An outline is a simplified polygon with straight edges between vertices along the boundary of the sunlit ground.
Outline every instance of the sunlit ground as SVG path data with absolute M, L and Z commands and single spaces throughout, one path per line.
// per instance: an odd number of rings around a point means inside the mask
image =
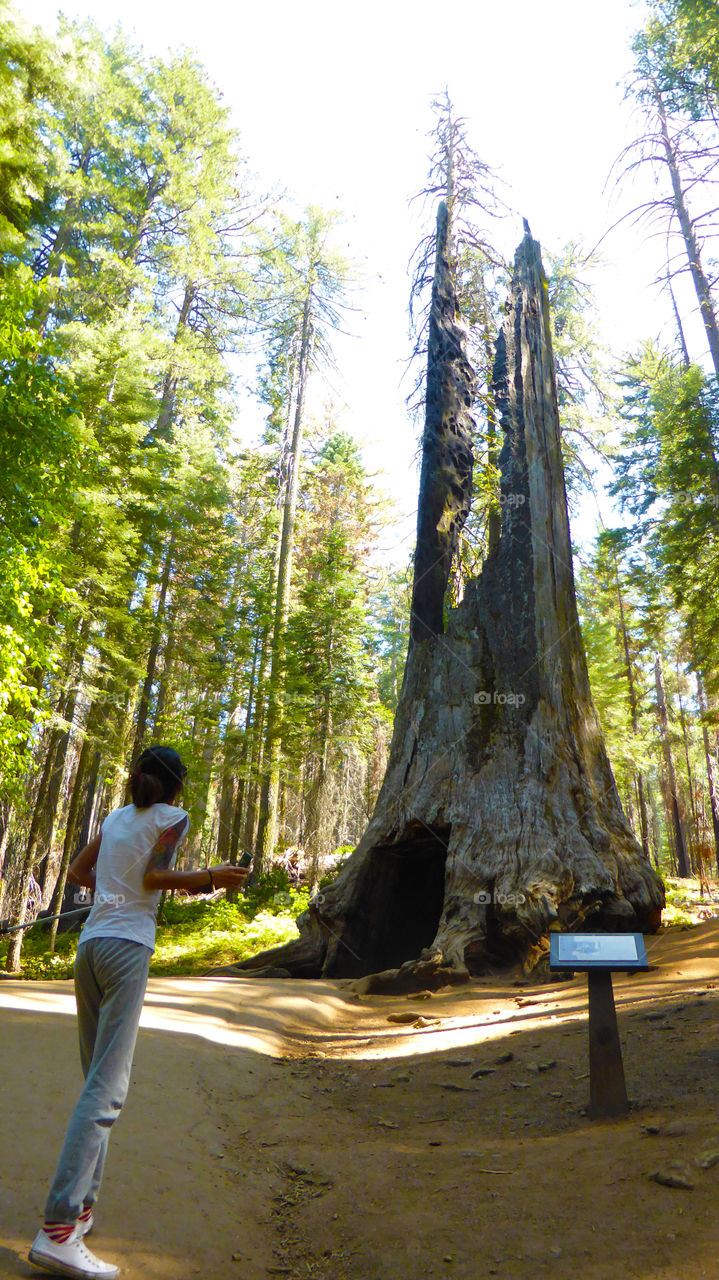
M 250 1280 L 265 1274 L 310 1275 L 316 1280 L 367 1280 L 372 1277 L 478 1280 L 477 1258 L 487 1261 L 482 1273 L 512 1280 L 549 1276 L 606 1280 L 614 1270 L 602 1242 L 617 1238 L 619 1270 L 635 1280 L 715 1280 L 717 1238 L 712 1208 L 719 1166 L 697 1173 L 694 1192 L 674 1191 L 648 1180 L 662 1160 L 689 1159 L 719 1138 L 714 1098 L 715 1031 L 709 1015 L 719 988 L 719 921 L 688 930 L 677 927 L 647 941 L 650 972 L 613 979 L 631 1097 L 640 1100 L 627 1118 L 599 1124 L 588 1119 L 587 978 L 538 985 L 521 983 L 515 973 L 498 974 L 431 995 L 364 996 L 346 982 L 170 977 L 150 979 L 132 1089 L 110 1155 L 95 1249 L 121 1267 L 126 1280 Z M 0 984 L 4 1094 L 3 1141 L 16 1155 L 0 1209 L 0 1277 L 30 1276 L 26 1254 L 80 1075 L 75 1048 L 72 983 L 4 980 Z M 661 1136 L 676 1116 L 687 1126 L 684 1137 Z M 469 1074 L 487 1063 L 495 1068 L 479 1082 Z M 297 1179 L 287 1161 L 309 1170 L 308 1180 Z M 497 1066 L 511 1049 L 511 1066 Z M 663 1130 L 648 1138 L 649 1122 Z
M 392 1058 L 431 1053 L 488 1042 L 505 1037 L 510 1029 L 529 1030 L 549 1023 L 570 1024 L 587 1018 L 587 982 L 583 976 L 545 986 L 509 985 L 497 975 L 423 997 L 357 996 L 350 981 L 207 978 L 150 978 L 141 1027 L 199 1037 L 213 1043 L 252 1050 L 267 1055 L 312 1051 L 323 1055 L 357 1059 Z M 686 945 L 686 933 L 680 929 L 647 940 L 647 955 L 651 967 L 649 974 L 614 975 L 615 998 L 619 1012 L 659 1006 L 664 999 L 686 996 L 719 977 L 714 925 L 710 922 L 692 931 L 692 955 L 677 972 L 672 962 L 673 951 Z M 74 999 L 71 982 L 29 983 L 9 980 L 0 984 L 0 1008 L 75 1016 Z M 388 1023 L 389 1016 L 416 1013 L 420 1025 Z

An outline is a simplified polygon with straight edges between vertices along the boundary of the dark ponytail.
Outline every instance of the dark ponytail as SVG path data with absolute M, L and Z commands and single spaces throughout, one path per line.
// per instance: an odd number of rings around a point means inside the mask
M 182 787 L 187 771 L 178 754 L 173 748 L 165 746 L 149 747 L 142 753 L 131 774 L 129 784 L 133 804 L 141 810 L 156 803 L 172 801 Z
M 160 779 L 156 776 L 146 773 L 138 767 L 131 776 L 130 783 L 130 788 L 134 805 L 138 808 L 145 808 L 164 799 L 165 789 Z

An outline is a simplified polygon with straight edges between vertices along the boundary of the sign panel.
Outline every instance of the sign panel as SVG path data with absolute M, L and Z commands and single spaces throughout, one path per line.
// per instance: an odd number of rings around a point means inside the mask
M 622 933 L 618 934 L 602 933 L 569 933 L 551 932 L 550 937 L 550 969 L 580 971 L 594 969 L 617 970 L 644 970 L 648 968 L 643 934 Z

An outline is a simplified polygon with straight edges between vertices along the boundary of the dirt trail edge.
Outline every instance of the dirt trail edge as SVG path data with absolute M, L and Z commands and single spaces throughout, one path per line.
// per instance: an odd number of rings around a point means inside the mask
M 94 1245 L 129 1280 L 259 1280 L 275 1275 L 294 1280 L 477 1280 L 481 1276 L 606 1280 L 618 1273 L 643 1280 L 716 1280 L 719 1234 L 715 1208 L 719 1187 L 719 920 L 688 930 L 671 929 L 649 941 L 650 974 L 614 978 L 631 1111 L 624 1121 L 597 1123 L 587 1119 L 588 1071 L 585 978 L 530 987 L 505 974 L 442 992 L 402 998 L 358 995 L 349 982 L 210 979 L 150 980 L 130 1095 L 112 1138 Z M 3 1166 L 0 1250 L 0 1278 L 39 1275 L 25 1260 L 80 1078 L 70 983 L 0 983 Z

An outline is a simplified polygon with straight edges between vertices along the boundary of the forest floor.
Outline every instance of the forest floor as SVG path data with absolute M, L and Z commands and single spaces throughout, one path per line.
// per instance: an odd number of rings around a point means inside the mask
M 552 1278 L 716 1280 L 719 1269 L 719 918 L 689 929 L 676 925 L 647 940 L 650 972 L 614 979 L 631 1112 L 619 1121 L 589 1120 L 586 978 L 532 986 L 507 972 L 423 997 L 358 996 L 351 982 L 151 978 L 127 1104 L 113 1136 L 92 1245 L 100 1256 L 117 1263 L 125 1280 L 242 1280 L 460 1280 Z M 79 1080 L 71 983 L 0 982 L 3 1177 L 0 1277 L 39 1275 L 25 1260 Z M 673 1188 L 652 1179 L 659 1171 L 692 1185 Z

